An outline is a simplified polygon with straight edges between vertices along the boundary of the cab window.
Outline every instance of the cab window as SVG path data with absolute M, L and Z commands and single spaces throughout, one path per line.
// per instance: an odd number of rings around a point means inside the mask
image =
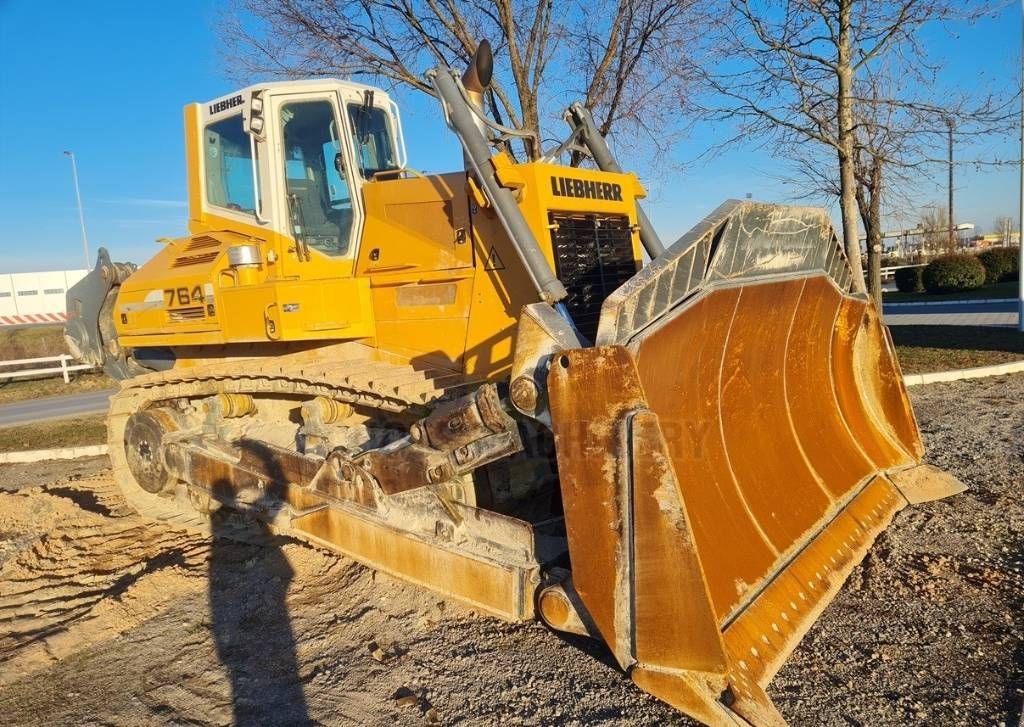
M 394 171 L 398 169 L 389 116 L 385 110 L 364 104 L 348 104 L 348 113 L 353 135 L 355 154 L 360 173 L 364 179 L 370 179 L 381 171 Z
M 206 190 L 207 200 L 210 204 L 250 214 L 255 214 L 255 190 L 250 140 L 243 127 L 240 113 L 210 124 L 205 127 L 203 141 Z
M 310 247 L 328 255 L 343 256 L 349 252 L 349 239 L 353 221 L 352 202 L 338 128 L 332 106 L 327 100 L 288 103 L 281 110 L 284 157 L 284 175 L 290 222 L 293 236 Z

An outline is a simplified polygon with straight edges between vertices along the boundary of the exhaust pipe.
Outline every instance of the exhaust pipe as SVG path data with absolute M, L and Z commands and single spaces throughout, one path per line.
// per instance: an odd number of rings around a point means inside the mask
M 472 105 L 481 116 L 484 114 L 484 95 L 491 81 L 493 74 L 493 54 L 489 41 L 485 39 L 480 41 L 476 50 L 467 68 L 461 78 L 462 84 Z M 487 128 L 481 117 L 476 114 L 472 114 L 474 124 L 485 138 L 487 138 Z M 468 172 L 473 168 L 469 159 L 464 155 L 465 168 Z

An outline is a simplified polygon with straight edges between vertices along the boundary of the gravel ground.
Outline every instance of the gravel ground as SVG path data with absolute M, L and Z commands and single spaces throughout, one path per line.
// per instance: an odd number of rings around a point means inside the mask
M 481 617 L 325 552 L 267 535 L 249 543 L 195 537 L 126 512 L 101 460 L 0 467 L 0 713 L 8 724 L 461 724 L 690 724 L 677 713 L 633 687 L 601 646 L 583 639 L 561 637 L 536 624 L 512 625 Z M 1024 476 L 1024 375 L 912 388 L 911 392 L 933 463 L 954 472 L 971 490 L 956 498 L 905 509 L 896 519 L 771 684 L 770 694 L 793 725 L 1018 724 L 1024 688 L 1022 557 L 1024 518 L 1020 489 Z

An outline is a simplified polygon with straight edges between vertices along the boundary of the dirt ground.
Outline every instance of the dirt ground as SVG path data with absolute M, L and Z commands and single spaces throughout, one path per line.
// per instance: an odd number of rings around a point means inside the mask
M 126 512 L 101 460 L 0 467 L 0 713 L 8 724 L 136 725 L 141 724 L 460 724 L 688 724 L 684 718 L 631 685 L 603 648 L 587 640 L 561 637 L 539 625 L 510 625 L 474 614 L 322 551 L 267 535 L 245 544 L 222 538 L 200 538 Z M 774 680 L 769 692 L 793 725 L 1018 724 L 1024 690 L 1024 664 L 1021 566 L 1024 558 L 1024 375 L 911 389 L 932 462 L 955 473 L 971 490 L 955 499 L 905 509 Z

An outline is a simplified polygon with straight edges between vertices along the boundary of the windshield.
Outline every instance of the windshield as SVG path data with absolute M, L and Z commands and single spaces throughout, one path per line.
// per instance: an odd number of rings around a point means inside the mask
M 370 179 L 376 174 L 383 171 L 393 171 L 398 169 L 390 121 L 388 113 L 383 109 L 363 104 L 348 104 L 348 113 L 353 132 L 355 155 L 363 179 Z

